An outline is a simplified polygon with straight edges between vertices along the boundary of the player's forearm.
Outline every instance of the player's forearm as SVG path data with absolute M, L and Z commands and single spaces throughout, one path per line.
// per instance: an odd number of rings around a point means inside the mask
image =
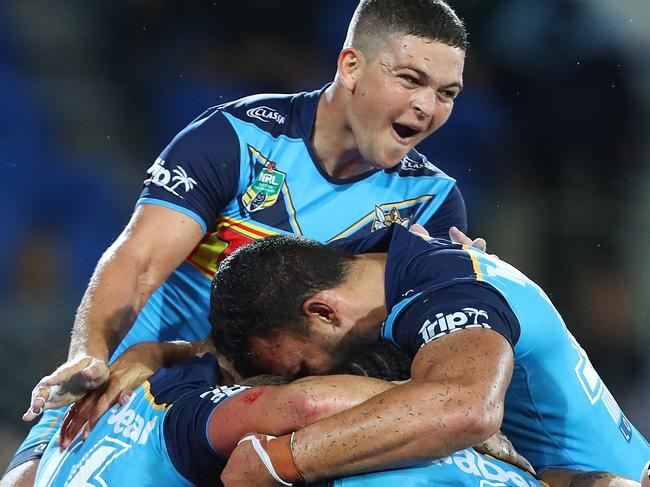
M 72 333 L 69 358 L 88 355 L 107 360 L 113 352 L 121 339 L 128 331 L 151 294 L 161 282 L 153 278 L 149 269 L 152 264 L 132 253 L 127 246 L 123 246 L 118 242 L 108 249 L 98 264 L 77 312 Z
M 295 414 L 292 419 L 294 423 L 290 425 L 288 431 L 293 431 L 347 410 L 357 406 L 371 398 L 395 387 L 392 383 L 383 380 L 366 377 L 343 375 L 333 376 L 314 376 L 301 379 L 285 386 L 289 398 L 296 398 Z
M 309 481 L 335 476 L 349 475 L 361 472 L 417 464 L 432 458 L 439 458 L 482 441 L 497 431 L 502 418 L 502 406 L 493 407 L 489 402 L 477 400 L 477 395 L 461 384 L 451 384 L 415 382 L 396 387 L 369 400 L 354 408 L 304 428 L 295 434 L 294 457 L 296 465 Z

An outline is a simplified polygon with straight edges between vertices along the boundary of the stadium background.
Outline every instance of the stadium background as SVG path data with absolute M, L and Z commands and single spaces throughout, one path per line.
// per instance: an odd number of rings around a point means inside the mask
M 126 0 L 108 2 L 13 0 L 0 2 L 0 469 L 6 464 L 28 428 L 20 420 L 34 382 L 64 360 L 74 312 L 97 259 L 127 221 L 149 165 L 174 134 L 208 106 L 256 92 L 289 92 L 316 89 L 330 80 L 355 0 L 241 0 L 237 2 Z M 548 292 L 629 417 L 650 436 L 650 357 L 650 148 L 650 4 L 644 0 L 450 0 L 469 27 L 471 43 L 465 73 L 465 87 L 450 122 L 420 148 L 436 164 L 458 179 L 468 206 L 471 235 L 486 237 L 490 249 L 537 280 Z

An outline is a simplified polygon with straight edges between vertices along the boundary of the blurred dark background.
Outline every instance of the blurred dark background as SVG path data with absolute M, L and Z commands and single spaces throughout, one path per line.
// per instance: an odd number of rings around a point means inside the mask
M 64 360 L 74 312 L 97 259 L 128 220 L 148 167 L 171 138 L 206 107 L 256 92 L 289 92 L 317 89 L 330 80 L 355 0 L 241 0 L 237 2 L 161 0 L 116 0 L 112 2 L 9 0 L 0 3 L 0 444 L 0 469 L 7 463 L 28 428 L 19 420 L 35 382 Z M 432 161 L 458 180 L 468 205 L 471 235 L 486 237 L 490 250 L 520 268 L 546 289 L 628 416 L 646 435 L 650 435 L 650 360 L 646 351 L 650 342 L 650 74 L 650 4 L 644 0 L 450 0 L 469 28 L 471 43 L 465 73 L 465 89 L 448 124 L 419 147 Z

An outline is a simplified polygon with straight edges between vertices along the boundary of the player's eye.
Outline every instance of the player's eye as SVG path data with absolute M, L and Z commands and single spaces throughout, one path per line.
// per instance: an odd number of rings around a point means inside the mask
M 448 101 L 452 101 L 456 99 L 459 93 L 455 90 L 443 90 L 439 92 L 442 98 Z
M 407 74 L 402 74 L 404 75 L 400 75 L 400 78 L 405 81 L 408 85 L 414 86 L 418 86 L 421 82 L 416 78 L 412 76 Z

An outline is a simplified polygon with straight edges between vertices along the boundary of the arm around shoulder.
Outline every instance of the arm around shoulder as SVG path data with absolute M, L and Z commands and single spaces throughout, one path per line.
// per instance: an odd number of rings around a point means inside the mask
M 441 458 L 453 452 L 483 441 L 498 430 L 502 420 L 504 396 L 512 374 L 513 360 L 512 350 L 506 339 L 492 330 L 472 329 L 458 332 L 425 345 L 416 355 L 412 369 L 412 381 L 383 393 L 354 408 L 299 430 L 295 436 L 295 463 L 309 481 L 335 476 L 347 475 L 384 468 L 413 465 L 432 458 Z

